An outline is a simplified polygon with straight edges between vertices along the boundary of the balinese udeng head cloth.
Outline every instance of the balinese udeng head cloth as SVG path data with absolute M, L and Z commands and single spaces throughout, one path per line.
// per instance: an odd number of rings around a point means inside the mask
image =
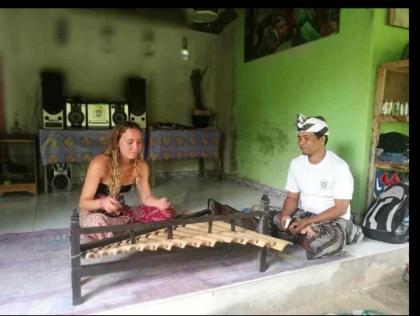
M 327 124 L 326 121 L 319 117 L 307 117 L 300 113 L 299 113 L 297 117 L 297 122 L 296 124 L 298 133 L 303 132 L 309 132 L 318 133 L 322 135 L 329 135 L 329 129 Z

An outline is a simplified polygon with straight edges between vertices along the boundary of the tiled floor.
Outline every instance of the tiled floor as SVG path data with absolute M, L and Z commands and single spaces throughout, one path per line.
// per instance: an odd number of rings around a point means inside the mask
M 51 228 L 60 228 L 69 227 L 70 214 L 73 208 L 77 207 L 81 186 L 76 184 L 71 192 L 51 193 L 47 194 L 41 193 L 36 196 L 24 193 L 9 193 L 0 197 L 0 207 L 2 218 L 0 222 L 0 233 L 36 231 Z M 213 178 L 192 177 L 188 178 L 167 180 L 159 184 L 152 192 L 157 196 L 166 195 L 174 204 L 178 212 L 195 212 L 206 208 L 207 199 L 211 198 L 240 210 L 258 204 L 263 193 L 235 183 L 217 180 Z M 300 306 L 300 309 L 282 311 L 284 313 L 291 314 L 303 312 L 308 313 L 319 311 L 345 311 L 349 312 L 360 307 L 362 302 L 363 308 L 382 309 L 382 312 L 392 313 L 408 313 L 408 285 L 399 281 L 399 267 L 395 269 L 397 283 L 378 285 L 371 289 L 364 288 L 352 293 L 341 293 L 341 297 L 337 297 L 332 308 L 328 308 L 328 302 L 324 301 L 315 302 L 309 298 L 312 306 Z M 367 240 L 358 247 L 350 247 L 348 251 L 355 257 L 365 258 L 372 255 L 400 249 L 394 245 Z M 126 202 L 131 205 L 139 204 L 138 195 L 134 190 L 126 194 Z M 245 290 L 231 290 L 236 292 L 236 301 L 246 297 Z M 270 196 L 271 205 L 279 206 L 283 203 L 280 198 Z M 137 309 L 132 310 L 124 309 L 116 311 L 116 313 L 139 313 Z M 262 282 L 252 285 L 264 292 L 265 286 Z M 223 309 L 224 314 L 234 314 L 236 311 Z M 176 314 L 182 313 L 182 309 L 170 312 Z M 246 312 L 241 308 L 241 313 L 255 313 L 255 310 Z M 149 311 L 159 313 L 155 306 Z M 266 309 L 265 314 L 277 313 Z M 391 298 L 387 295 L 390 291 L 394 294 Z M 309 291 L 314 285 L 308 284 Z M 196 297 L 196 301 L 200 302 L 200 297 Z M 310 271 L 302 272 L 310 275 Z M 182 304 L 182 298 L 177 302 Z M 365 296 L 369 294 L 369 301 Z M 177 305 L 172 303 L 171 308 Z M 398 296 L 398 302 L 394 298 Z M 215 309 L 209 309 L 210 313 Z M 273 282 L 270 286 L 274 286 Z
M 77 207 L 81 189 L 81 185 L 74 185 L 71 192 L 40 193 L 37 197 L 25 192 L 7 193 L 0 198 L 0 206 L 2 217 L 0 224 L 0 233 L 36 231 L 51 228 L 60 228 L 69 227 L 70 214 L 73 208 Z M 212 198 L 222 203 L 227 204 L 239 210 L 258 204 L 263 193 L 231 182 L 222 181 L 209 177 L 205 178 L 199 177 L 189 177 L 189 178 L 166 180 L 161 183 L 152 190 L 157 197 L 166 196 L 174 203 L 177 212 L 195 212 L 206 208 L 208 199 Z M 135 205 L 140 203 L 137 192 L 133 189 L 125 195 L 126 204 Z M 279 206 L 283 203 L 280 198 L 270 197 L 271 205 Z

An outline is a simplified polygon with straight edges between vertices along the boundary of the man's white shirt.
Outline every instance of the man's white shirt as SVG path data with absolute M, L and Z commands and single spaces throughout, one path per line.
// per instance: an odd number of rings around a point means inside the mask
M 300 193 L 299 205 L 297 206 L 302 210 L 318 214 L 335 205 L 334 199 L 350 199 L 351 201 L 354 187 L 354 181 L 348 165 L 345 161 L 332 152 L 327 150 L 324 159 L 317 164 L 310 163 L 307 155 L 301 155 L 291 161 L 287 177 L 286 190 L 295 193 Z M 340 217 L 350 220 L 350 204 L 346 213 Z

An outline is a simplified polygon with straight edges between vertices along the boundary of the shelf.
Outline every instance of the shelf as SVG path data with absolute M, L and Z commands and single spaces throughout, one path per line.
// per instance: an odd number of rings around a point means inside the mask
M 409 59 L 404 59 L 402 60 L 395 61 L 391 62 L 388 62 L 384 64 L 380 65 L 380 67 L 384 68 L 388 71 L 391 72 L 398 72 L 409 73 Z
M 379 121 L 377 122 L 395 122 L 408 123 L 409 121 L 409 116 L 405 116 L 389 115 L 381 115 L 375 118 Z
M 375 167 L 386 170 L 395 170 L 395 171 L 408 173 L 409 171 L 409 165 L 407 164 L 401 164 L 388 162 L 380 161 L 376 160 L 374 164 L 375 166 Z
M 409 124 L 409 115 L 382 115 L 384 102 L 397 101 L 404 103 L 409 102 L 409 59 L 406 59 L 383 63 L 377 66 L 377 75 L 375 93 L 375 97 L 372 122 L 372 131 L 368 179 L 367 207 L 370 205 L 374 198 L 376 172 L 377 168 L 381 169 L 409 174 L 409 163 L 401 164 L 376 160 L 377 149 L 382 123 L 398 123 Z M 398 126 L 395 124 L 395 128 L 389 127 L 390 130 L 398 130 Z
M 25 174 L 22 174 L 11 176 L 8 174 L 5 175 L 5 174 L 0 175 L 0 184 L 4 183 L 4 181 L 8 181 L 12 183 L 26 183 L 26 182 L 30 183 L 35 181 L 36 177 L 35 173 L 29 173 Z
M 0 196 L 4 193 L 9 192 L 24 191 L 29 192 L 35 195 L 37 194 L 37 187 L 36 183 L 32 182 L 33 183 L 19 183 L 11 184 L 13 183 L 7 184 L 0 184 Z

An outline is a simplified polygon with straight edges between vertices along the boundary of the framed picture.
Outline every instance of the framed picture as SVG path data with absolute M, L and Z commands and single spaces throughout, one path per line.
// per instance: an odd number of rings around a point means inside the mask
M 409 29 L 409 9 L 407 8 L 393 8 L 389 9 L 389 17 L 388 24 L 392 26 L 400 27 L 404 28 Z
M 244 58 L 245 62 L 271 54 L 334 34 L 338 33 L 339 29 L 340 8 L 253 8 L 245 10 L 245 43 Z

